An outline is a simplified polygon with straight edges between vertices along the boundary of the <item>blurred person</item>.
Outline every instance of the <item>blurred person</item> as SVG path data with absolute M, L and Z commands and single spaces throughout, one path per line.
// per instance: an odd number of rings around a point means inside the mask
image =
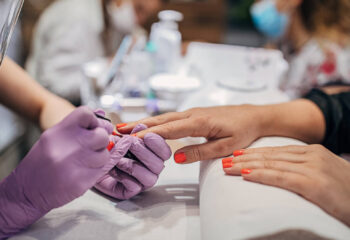
M 83 64 L 100 57 L 112 57 L 117 50 L 124 36 L 137 32 L 143 32 L 142 26 L 161 8 L 162 0 L 58 0 L 49 7 L 43 14 L 38 22 L 34 36 L 31 55 L 27 63 L 27 69 L 30 74 L 45 87 L 53 92 L 77 105 L 80 103 L 80 84 L 83 80 L 82 69 Z
M 285 79 L 281 83 L 281 89 L 287 92 L 291 97 L 296 98 L 304 95 L 313 88 L 337 84 L 350 84 L 350 0 L 345 0 L 261 0 L 255 2 L 251 8 L 252 18 L 257 28 L 268 37 L 270 38 L 273 43 L 281 49 L 290 65 L 290 68 Z M 332 93 L 336 93 L 350 88 L 343 88 L 333 89 Z
M 258 106 L 251 105 L 229 106 L 190 109 L 184 112 L 166 114 L 123 125 L 118 130 L 122 133 L 128 133 L 138 124 L 146 124 L 150 129 L 137 133 L 137 137 L 142 137 L 151 132 L 158 134 L 167 139 L 179 139 L 185 137 L 204 137 L 207 141 L 201 144 L 189 146 L 179 149 L 175 152 L 174 159 L 179 164 L 188 164 L 198 161 L 214 159 L 231 155 L 233 151 L 234 157 L 226 158 L 222 160 L 225 173 L 231 175 L 242 175 L 246 180 L 282 188 L 292 191 L 300 195 L 319 206 L 327 212 L 350 226 L 350 163 L 335 154 L 350 153 L 350 91 L 334 95 L 329 95 L 318 89 L 312 91 L 304 98 L 281 104 Z M 258 139 L 270 136 L 280 136 L 298 139 L 304 142 L 318 145 L 276 147 L 249 149 L 245 149 Z

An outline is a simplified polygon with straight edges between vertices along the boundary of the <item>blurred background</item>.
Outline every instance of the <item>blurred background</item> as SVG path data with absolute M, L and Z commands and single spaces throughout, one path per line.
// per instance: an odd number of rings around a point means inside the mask
M 240 101 L 236 94 L 247 94 L 253 100 L 257 93 L 273 87 L 292 99 L 301 97 L 313 88 L 339 84 L 350 84 L 350 0 L 344 0 L 258 0 L 73 0 L 25 0 L 19 21 L 16 26 L 7 55 L 20 65 L 45 88 L 77 106 L 86 105 L 93 109 L 100 108 L 105 110 L 114 123 L 132 121 L 166 112 L 182 110 L 183 103 L 192 97 L 192 107 L 205 105 L 204 101 L 196 99 L 192 96 L 199 93 L 215 105 L 236 104 Z M 0 105 L 0 179 L 16 166 L 40 135 L 40 130 L 34 125 L 19 118 Z M 6 18 L 10 5 L 15 0 L 0 0 L 0 25 Z
M 253 26 L 249 12 L 250 6 L 254 0 L 171 0 L 165 2 L 160 9 L 175 10 L 183 13 L 183 21 L 180 22 L 179 27 L 182 37 L 184 43 L 194 41 L 240 45 L 249 46 L 261 46 L 265 43 L 265 39 L 261 34 L 257 32 Z M 18 162 L 26 153 L 30 147 L 35 141 L 39 135 L 40 131 L 31 123 L 26 122 L 18 118 L 4 107 L 0 106 L 0 112 L 2 117 L 0 121 L 0 179 L 8 174 L 10 170 L 14 168 Z M 24 68 L 33 47 L 33 36 L 39 19 L 42 14 L 56 0 L 25 0 L 23 9 L 8 51 L 8 56 L 14 60 Z M 0 19 L 1 23 L 4 21 L 10 0 L 0 0 Z M 144 25 L 147 32 L 151 31 L 151 27 L 154 22 L 158 21 L 157 12 L 155 12 L 149 17 Z
M 203 41 L 215 43 L 222 43 L 243 45 L 250 46 L 259 46 L 263 45 L 265 41 L 263 36 L 256 31 L 252 23 L 249 11 L 250 7 L 254 0 L 170 0 L 161 7 L 164 9 L 170 9 L 179 11 L 184 14 L 184 19 L 180 24 L 180 29 L 184 41 Z M 28 57 L 35 25 L 41 14 L 54 0 L 25 0 L 21 18 L 22 24 L 21 30 L 23 35 L 23 58 Z M 148 25 L 149 29 L 153 21 L 157 20 L 157 14 L 155 14 Z

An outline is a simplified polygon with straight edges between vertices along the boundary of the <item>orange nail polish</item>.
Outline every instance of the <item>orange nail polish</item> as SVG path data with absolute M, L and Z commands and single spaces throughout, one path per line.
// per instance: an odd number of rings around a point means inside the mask
M 246 174 L 246 175 L 251 173 L 253 171 L 250 169 L 242 169 L 241 172 L 241 174 Z
M 244 154 L 244 150 L 237 150 L 233 152 L 234 157 L 236 157 L 240 156 Z
M 186 155 L 184 154 L 186 153 L 178 153 L 174 155 L 174 159 L 176 163 L 184 163 L 187 159 Z
M 233 159 L 232 157 L 228 157 L 230 158 L 226 158 L 222 159 L 222 163 L 224 164 L 225 163 L 232 163 Z
M 232 168 L 233 167 L 233 163 L 223 163 L 223 167 L 224 169 L 228 168 Z
M 107 150 L 110 151 L 112 150 L 115 145 L 114 142 L 111 141 L 111 143 L 110 141 L 108 147 L 107 145 Z
M 131 136 L 136 137 L 137 136 L 136 132 L 135 134 L 131 134 Z
M 125 123 L 119 123 L 121 124 L 117 124 L 116 127 L 117 129 L 122 128 L 128 125 Z

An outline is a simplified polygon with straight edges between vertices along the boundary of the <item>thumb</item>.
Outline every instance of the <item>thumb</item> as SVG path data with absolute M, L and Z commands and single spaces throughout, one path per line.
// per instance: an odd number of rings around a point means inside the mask
M 104 129 L 106 130 L 109 135 L 112 134 L 114 126 L 113 128 L 113 126 L 109 121 L 102 119 L 98 119 L 98 125 Z M 106 116 L 104 115 L 106 115 L 104 111 L 100 109 L 98 109 L 94 111 L 94 114 L 104 117 Z
M 98 120 L 96 116 L 94 114 L 92 110 L 91 110 L 87 107 L 79 107 L 69 116 L 67 118 L 67 122 L 73 123 L 74 122 L 78 123 L 79 126 L 86 129 L 95 129 L 97 126 L 98 128 Z
M 233 138 L 224 138 L 217 140 L 208 142 L 203 144 L 195 145 L 188 146 L 181 149 L 177 150 L 174 156 L 175 162 L 179 164 L 186 164 L 193 163 L 199 161 L 216 159 L 221 157 L 228 156 L 232 154 L 232 149 L 234 149 Z
M 114 140 L 115 145 L 111 151 L 111 161 L 115 164 L 126 155 L 130 148 L 133 143 L 133 137 L 129 136 L 124 136 L 123 138 L 113 137 L 113 142 Z

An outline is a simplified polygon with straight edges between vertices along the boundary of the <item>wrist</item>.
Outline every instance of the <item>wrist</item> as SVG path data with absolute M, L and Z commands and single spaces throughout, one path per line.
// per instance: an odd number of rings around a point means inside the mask
M 307 143 L 319 143 L 323 138 L 325 126 L 323 114 L 315 104 L 308 100 L 302 99 L 280 104 L 261 106 L 257 106 L 257 116 L 255 116 L 259 121 L 260 137 L 277 136 L 292 138 L 300 140 Z
M 41 110 L 40 115 L 40 126 L 43 130 L 47 130 L 47 129 L 52 127 L 57 124 L 61 121 L 73 111 L 74 111 L 75 107 L 65 100 L 57 97 L 56 96 L 52 96 L 46 103 Z
M 253 106 L 253 110 L 252 108 L 253 114 L 252 119 L 254 120 L 256 127 L 255 125 L 257 136 L 257 138 L 259 138 L 273 135 L 274 128 L 273 127 L 273 122 L 276 117 L 272 107 L 270 106 Z
M 16 178 L 14 173 L 13 173 L 0 183 L 0 239 L 4 238 L 9 237 L 23 230 L 43 216 L 43 214 L 31 204 L 29 199 L 27 199 L 22 188 L 17 183 Z

